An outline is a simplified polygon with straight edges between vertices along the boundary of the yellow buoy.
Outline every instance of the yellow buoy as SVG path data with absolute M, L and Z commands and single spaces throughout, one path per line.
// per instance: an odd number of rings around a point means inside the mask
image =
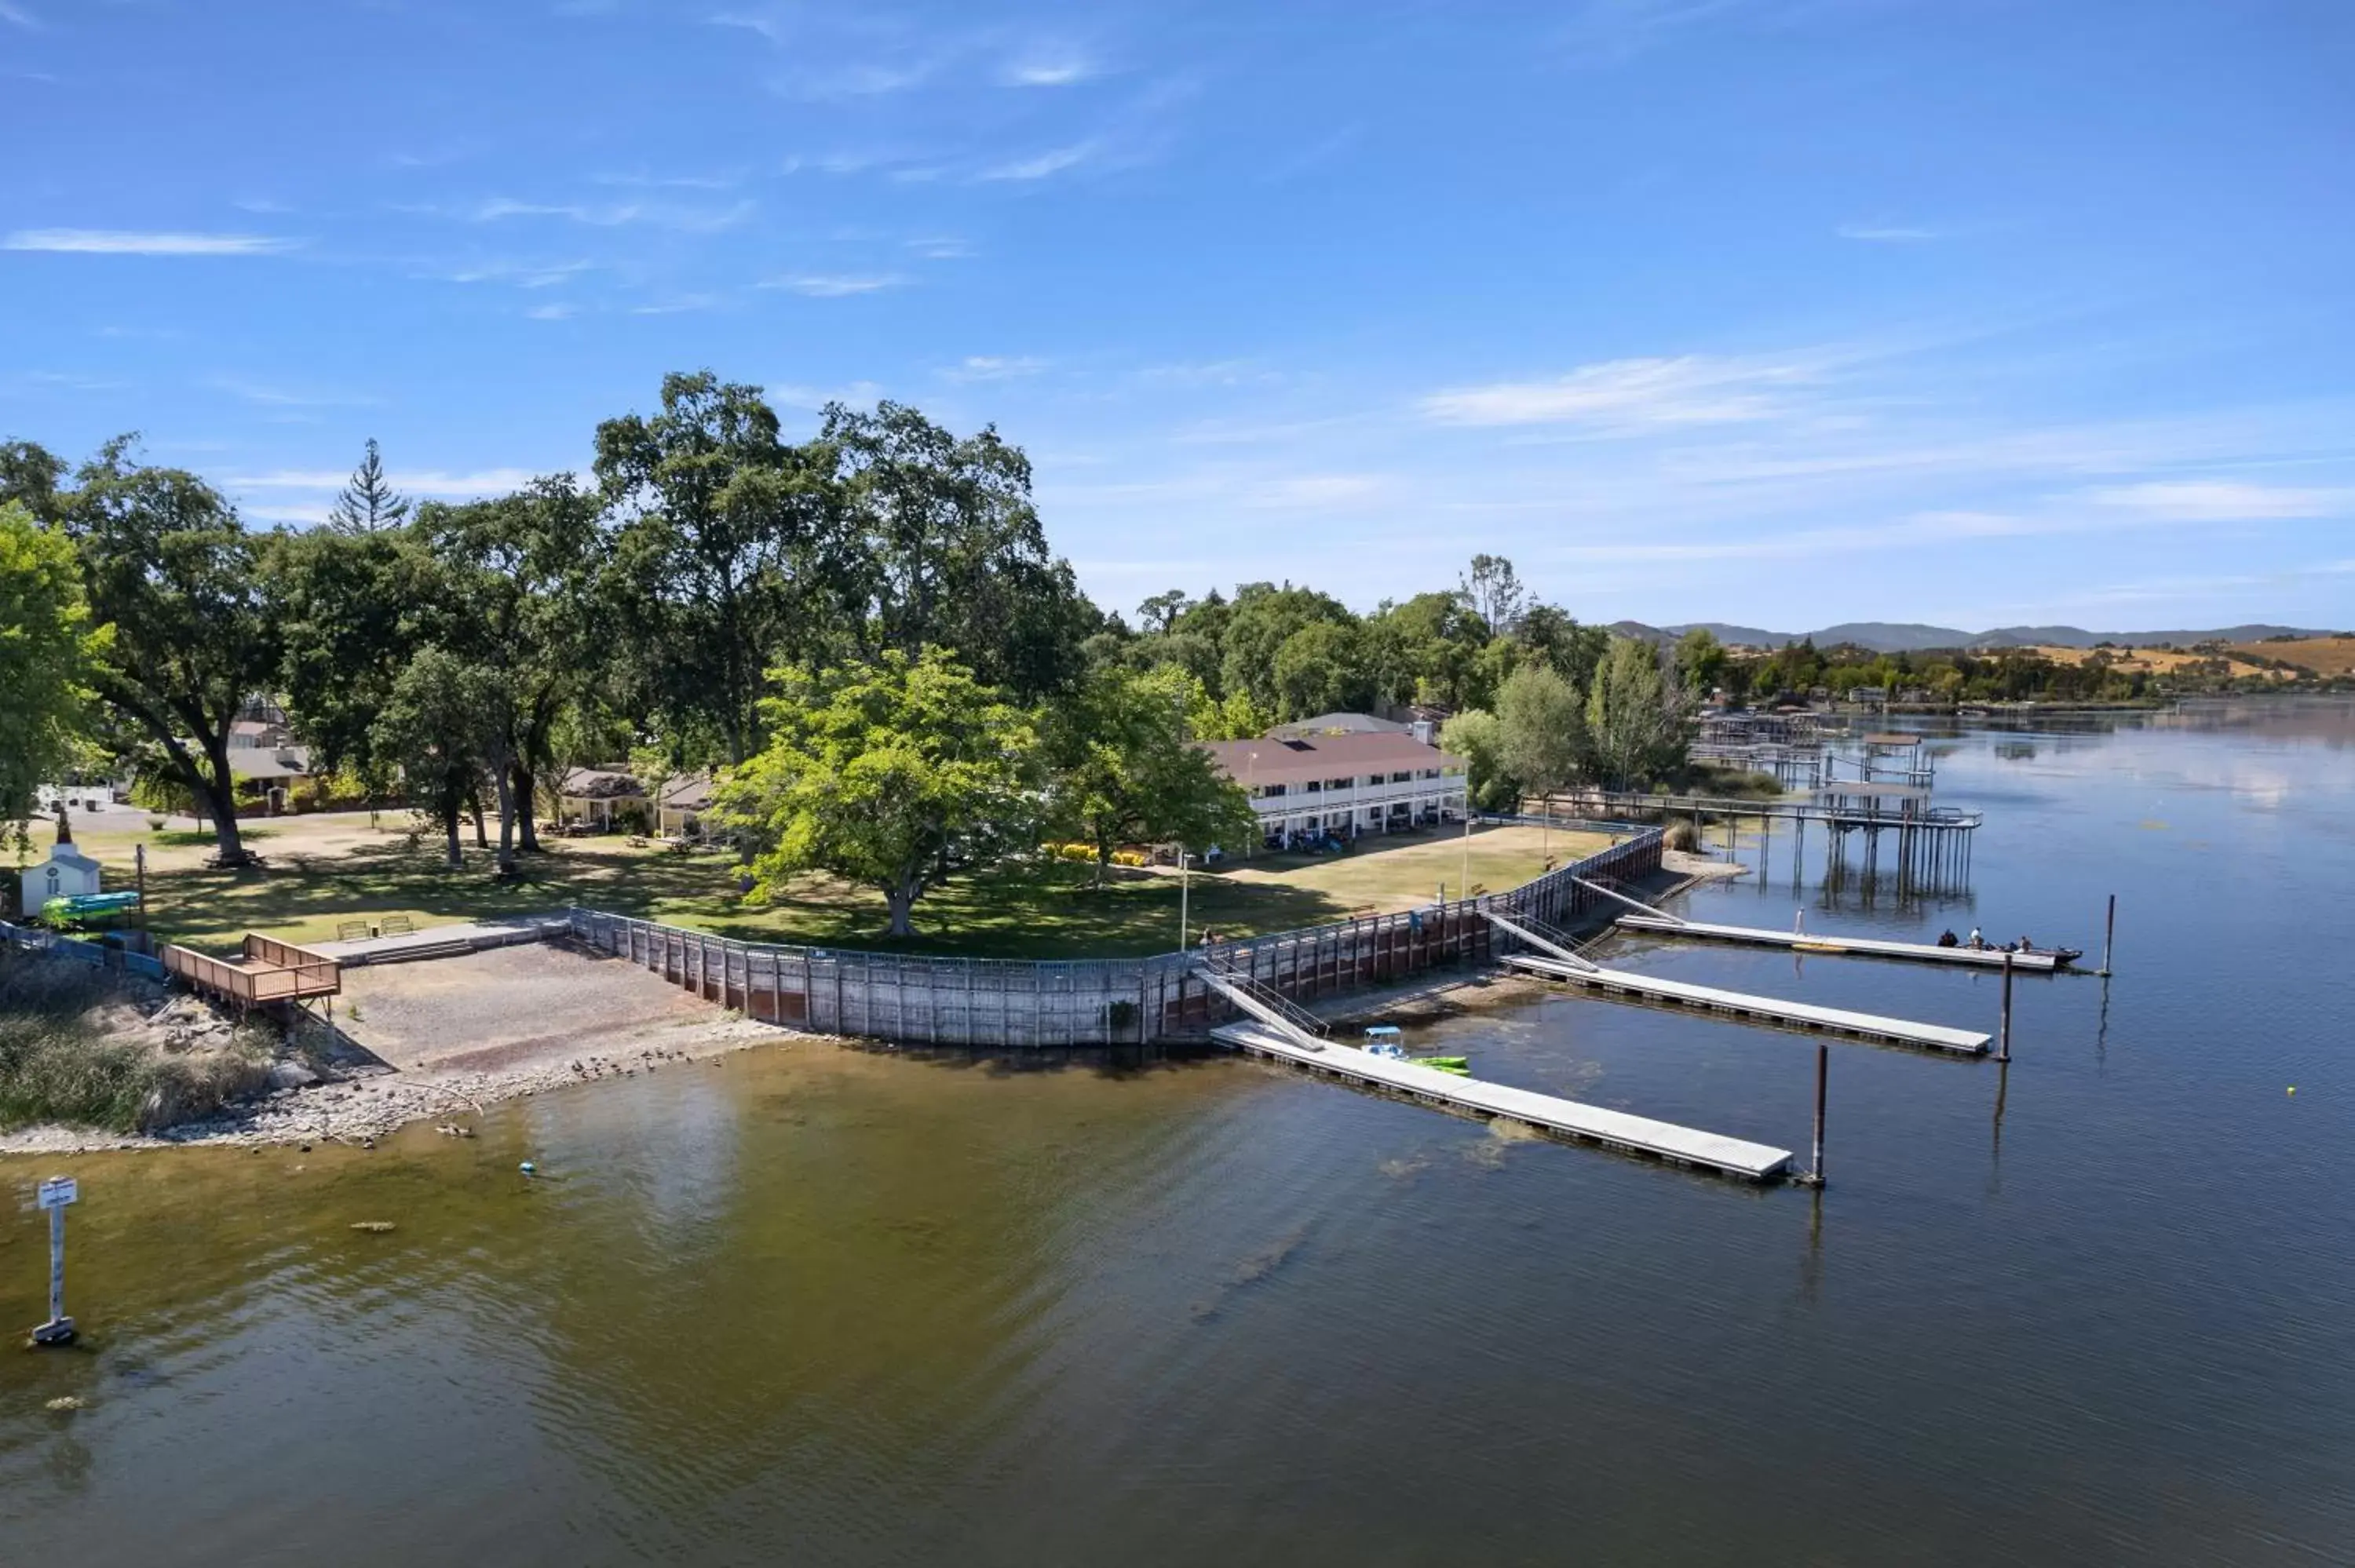
M 2295 1085 L 2287 1087 L 2286 1093 L 2291 1096 L 2295 1095 L 2296 1091 Z

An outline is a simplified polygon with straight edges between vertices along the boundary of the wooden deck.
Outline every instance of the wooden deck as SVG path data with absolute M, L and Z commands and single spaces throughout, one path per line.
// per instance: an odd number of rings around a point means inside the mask
M 1806 953 L 1879 958 L 1998 969 L 2004 967 L 2003 952 L 1804 931 L 1787 931 L 1681 920 L 1667 916 L 1630 914 L 1620 916 L 1616 923 L 1622 927 L 1648 933 L 1779 947 Z M 2064 961 L 2051 952 L 2015 953 L 2011 955 L 2014 970 L 2024 973 L 2051 973 L 2063 966 Z
M 336 995 L 341 991 L 340 968 L 332 957 L 256 933 L 246 934 L 239 957 L 227 959 L 212 957 L 176 944 L 164 947 L 159 956 L 166 971 L 195 987 L 245 1008 Z
M 1987 1033 L 1725 991 L 1616 969 L 1578 968 L 1550 957 L 1516 953 L 1503 960 L 1508 965 L 1542 978 L 1577 985 L 1607 996 L 1619 996 L 1714 1013 L 1734 1020 L 1888 1044 L 1922 1048 L 1958 1055 L 1980 1055 L 1988 1049 L 1992 1037 Z
M 1314 1051 L 1292 1036 L 1259 1021 L 1227 1023 L 1212 1032 L 1213 1038 L 1241 1050 L 1338 1077 L 1359 1086 L 1406 1097 L 1431 1107 L 1487 1119 L 1503 1116 L 1555 1135 L 1757 1182 L 1772 1181 L 1788 1174 L 1791 1151 L 1534 1092 L 1459 1076 L 1409 1061 L 1373 1056 L 1355 1047 L 1329 1043 Z

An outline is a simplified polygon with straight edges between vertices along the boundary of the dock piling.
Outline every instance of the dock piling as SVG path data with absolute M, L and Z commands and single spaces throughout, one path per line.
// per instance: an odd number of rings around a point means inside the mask
M 2108 895 L 2103 961 L 2098 974 L 2105 979 L 2111 975 L 2116 905 L 2116 896 L 2115 893 Z
M 2003 954 L 2001 999 L 1997 1062 L 2006 1064 L 2009 1063 L 2015 967 L 2012 954 L 2008 951 Z
M 1828 1060 L 1828 1045 L 1819 1041 L 1817 1044 L 1815 1106 L 1810 1171 L 1804 1180 L 1807 1185 L 1819 1188 L 1825 1183 L 1824 1153 Z

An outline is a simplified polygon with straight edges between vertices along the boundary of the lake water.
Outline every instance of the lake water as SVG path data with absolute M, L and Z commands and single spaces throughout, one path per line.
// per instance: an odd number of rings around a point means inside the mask
M 56 1168 L 79 1174 L 69 1305 L 88 1330 L 79 1351 L 0 1353 L 0 1563 L 93 1568 L 120 1563 L 2315 1563 L 2355 1561 L 2355 716 L 2321 704 L 1940 737 L 1938 799 L 1987 810 L 1969 895 L 1923 904 L 1794 884 L 1783 835 L 1765 874 L 1694 895 L 1705 917 L 1930 937 L 1945 925 L 2098 948 L 2104 895 L 2120 895 L 2116 975 L 2022 979 L 2012 1067 L 1834 1044 L 1827 1190 L 1756 1189 L 1491 1129 L 1230 1059 L 1021 1067 L 801 1045 L 517 1103 L 467 1143 L 413 1133 L 379 1150 L 217 1151 L 0 1162 L 10 1192 Z M 1804 1038 L 1589 1000 L 1550 996 L 1424 1030 L 1491 1076 L 1806 1150 L 1816 1045 Z M 1712 983 L 1992 1030 L 1994 976 L 1724 948 L 1625 946 L 1626 962 Z M 45 1224 L 0 1211 L 0 1321 L 12 1332 L 43 1315 Z

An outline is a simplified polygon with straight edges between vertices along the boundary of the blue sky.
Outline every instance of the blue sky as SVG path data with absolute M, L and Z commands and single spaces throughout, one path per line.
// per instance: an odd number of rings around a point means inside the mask
M 2355 5 L 2024 0 L 1605 0 L 1554 5 L 1265 4 L 1060 7 L 403 0 L 0 0 L 0 429 L 79 456 L 113 431 L 141 429 L 152 457 L 203 471 L 261 521 L 315 518 L 370 434 L 413 493 L 458 497 L 586 463 L 595 420 L 651 403 L 663 371 L 706 366 L 763 386 L 796 429 L 828 397 L 903 399 L 961 429 L 992 421 L 1031 452 L 1050 535 L 1106 605 L 1263 577 L 1315 582 L 1359 606 L 1449 582 L 1476 550 L 1509 555 L 1538 590 L 1585 619 L 1724 620 L 1790 630 L 1858 618 L 2133 629 L 2262 620 L 2355 625 Z

